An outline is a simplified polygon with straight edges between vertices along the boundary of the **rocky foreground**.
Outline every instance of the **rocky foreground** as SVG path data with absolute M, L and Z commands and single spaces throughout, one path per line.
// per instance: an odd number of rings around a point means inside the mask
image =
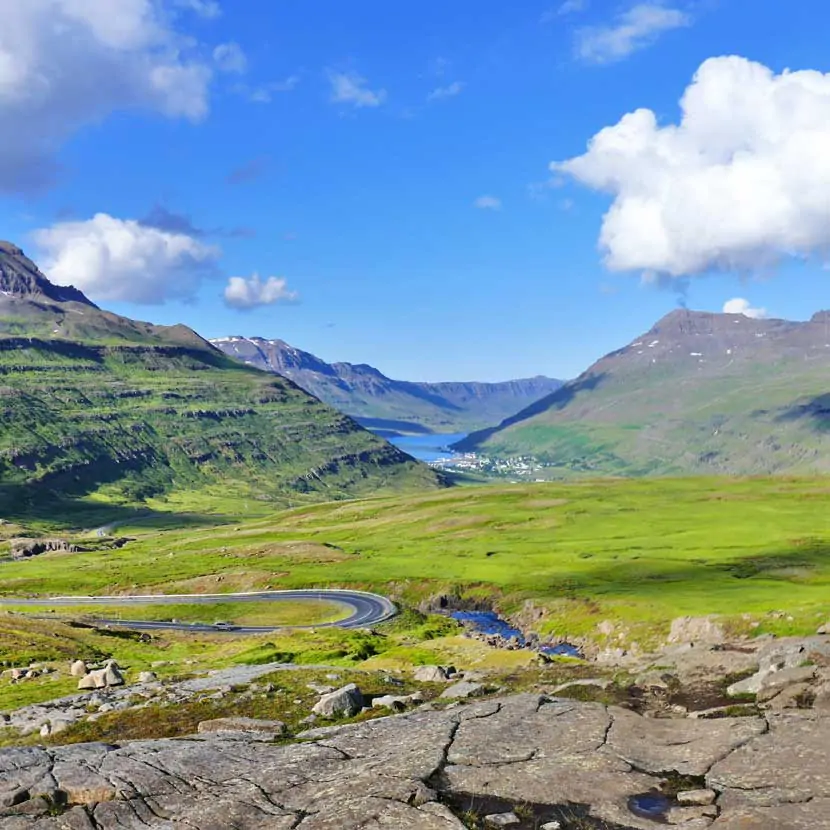
M 708 719 L 649 719 L 622 708 L 525 694 L 308 731 L 297 742 L 282 745 L 255 731 L 205 733 L 182 739 L 139 741 L 120 745 L 88 744 L 53 748 L 23 747 L 0 751 L 0 824 L 4 830 L 107 830 L 111 828 L 280 829 L 412 828 L 436 830 L 481 826 L 588 828 L 655 828 L 666 823 L 688 830 L 822 830 L 830 826 L 830 719 L 814 709 L 771 712 L 752 717 Z M 669 796 L 660 810 L 661 799 L 637 798 L 661 791 Z M 646 815 L 656 802 L 660 814 Z

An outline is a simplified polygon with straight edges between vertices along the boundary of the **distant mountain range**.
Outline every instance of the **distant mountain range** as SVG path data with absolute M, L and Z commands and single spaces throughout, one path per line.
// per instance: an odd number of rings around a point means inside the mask
M 748 318 L 738 314 L 717 314 L 678 310 L 664 317 L 649 331 L 624 348 L 607 355 L 574 380 L 495 427 L 475 433 L 456 445 L 457 449 L 504 456 L 531 454 L 551 463 L 563 474 L 750 474 L 830 471 L 830 311 L 819 312 L 808 322 Z
M 235 336 L 210 340 L 217 348 L 247 364 L 287 377 L 318 398 L 355 418 L 366 427 L 391 432 L 462 432 L 495 424 L 561 387 L 563 382 L 542 376 L 498 383 L 463 382 L 424 383 L 393 380 L 367 364 L 336 363 L 330 364 L 281 340 Z
M 63 507 L 94 495 L 86 506 L 116 509 L 141 503 L 148 497 L 173 495 L 209 506 L 229 497 L 293 503 L 393 490 L 441 486 L 441 477 L 287 380 L 231 360 L 186 326 L 155 326 L 102 311 L 75 288 L 54 286 L 17 247 L 0 241 L 0 517 L 37 514 L 56 521 Z

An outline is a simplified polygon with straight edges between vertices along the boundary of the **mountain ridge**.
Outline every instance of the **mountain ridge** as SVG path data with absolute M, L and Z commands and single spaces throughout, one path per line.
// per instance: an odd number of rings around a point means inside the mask
M 576 379 L 495 427 L 474 433 L 455 445 L 455 449 L 501 455 L 533 454 L 554 466 L 552 471 L 565 475 L 589 473 L 635 475 L 647 474 L 824 472 L 830 470 L 830 422 L 824 414 L 830 385 L 830 313 L 822 310 L 803 322 L 677 309 L 661 318 L 646 333 L 598 360 Z
M 391 379 L 370 364 L 341 362 L 329 363 L 282 340 L 257 337 L 233 336 L 211 339 L 213 345 L 241 361 L 287 377 L 315 396 L 375 429 L 410 431 L 458 432 L 496 422 L 560 386 L 562 381 L 543 376 L 493 383 L 471 381 L 427 383 Z
M 156 326 L 116 315 L 98 308 L 77 291 L 55 287 L 17 247 L 5 242 L 0 257 L 7 293 L 0 294 L 0 510 L 4 516 L 30 514 L 48 504 L 55 514 L 59 505 L 94 499 L 98 504 L 137 505 L 171 496 L 219 505 L 230 496 L 284 504 L 373 494 L 381 491 L 444 486 L 442 477 L 307 393 L 290 380 L 234 361 L 186 326 Z

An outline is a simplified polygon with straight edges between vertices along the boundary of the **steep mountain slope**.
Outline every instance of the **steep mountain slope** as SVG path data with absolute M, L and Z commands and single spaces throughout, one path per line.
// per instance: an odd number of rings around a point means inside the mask
M 313 355 L 295 348 L 280 340 L 268 340 L 261 338 L 228 337 L 210 341 L 226 353 L 246 363 L 287 377 L 312 394 L 371 427 L 414 432 L 459 432 L 497 423 L 558 388 L 563 382 L 543 376 L 500 383 L 480 383 L 474 382 L 420 383 L 392 380 L 367 364 L 327 363 Z
M 4 242 L 0 248 L 0 516 L 25 511 L 35 504 L 70 496 L 95 494 L 110 501 L 134 503 L 153 495 L 208 490 L 284 502 L 286 497 L 335 498 L 393 488 L 438 486 L 437 475 L 287 381 L 231 360 L 185 326 L 162 327 L 123 318 L 96 308 L 78 290 L 53 286 L 16 247 Z
M 742 315 L 716 314 L 678 310 L 661 319 L 651 330 L 626 347 L 604 357 L 575 380 L 495 428 L 474 433 L 456 447 L 497 455 L 532 454 L 557 466 L 562 473 L 582 472 L 622 474 L 728 473 L 748 474 L 830 470 L 830 312 L 819 312 L 808 323 L 750 319 Z

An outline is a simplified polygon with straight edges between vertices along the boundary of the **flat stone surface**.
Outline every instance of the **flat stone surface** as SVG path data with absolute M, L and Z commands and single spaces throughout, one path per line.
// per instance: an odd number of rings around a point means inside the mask
M 440 800 L 440 791 L 504 799 L 503 813 L 524 803 L 585 809 L 596 819 L 624 828 L 656 830 L 655 820 L 632 815 L 628 799 L 659 788 L 664 772 L 675 770 L 704 775 L 708 786 L 718 794 L 715 806 L 700 804 L 713 794 L 698 794 L 688 806 L 672 806 L 667 816 L 676 828 L 698 830 L 830 830 L 830 719 L 815 711 L 787 711 L 762 717 L 708 720 L 645 718 L 615 707 L 526 694 L 306 731 L 297 743 L 278 746 L 241 733 L 200 735 L 187 738 L 44 748 L 24 747 L 0 750 L 0 826 L 4 830 L 170 830 L 175 827 L 191 830 L 358 830 L 463 830 L 463 824 Z M 67 812 L 50 816 L 49 798 L 66 801 Z
M 766 723 L 758 718 L 676 719 L 646 719 L 626 710 L 615 711 L 608 739 L 609 748 L 637 768 L 652 773 L 674 770 L 685 775 L 704 775 L 716 761 L 767 729 Z

